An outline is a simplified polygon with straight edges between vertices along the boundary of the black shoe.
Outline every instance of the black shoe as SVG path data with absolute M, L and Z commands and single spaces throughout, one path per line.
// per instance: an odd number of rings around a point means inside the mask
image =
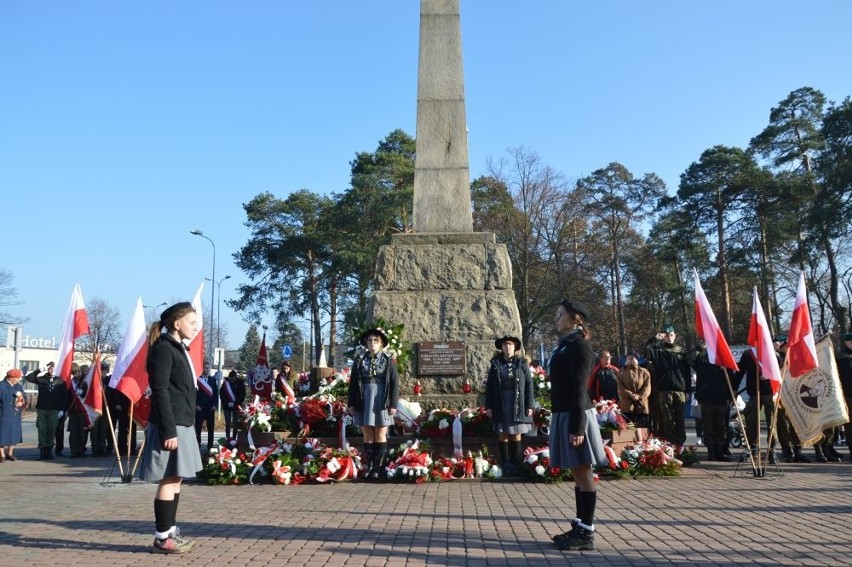
M 562 540 L 566 540 L 578 529 L 579 519 L 576 518 L 571 520 L 571 529 L 566 532 L 552 536 L 552 541 L 557 542 Z
M 773 450 L 770 450 L 768 454 L 768 463 L 771 464 L 777 464 L 778 462 L 777 456 Z
M 596 549 L 595 535 L 593 531 L 577 526 L 576 530 L 564 539 L 561 539 L 555 542 L 556 547 L 561 550 L 590 551 Z
M 793 462 L 800 463 L 812 463 L 811 459 L 798 452 L 799 453 L 794 453 L 793 460 Z
M 825 444 L 823 447 L 823 452 L 827 457 L 837 459 L 836 463 L 837 462 L 841 462 L 843 458 L 842 454 L 835 449 L 833 445 L 829 444 Z

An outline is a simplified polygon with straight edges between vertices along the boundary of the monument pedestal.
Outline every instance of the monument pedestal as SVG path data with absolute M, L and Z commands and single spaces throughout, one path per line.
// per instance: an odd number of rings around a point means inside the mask
M 415 379 L 420 379 L 424 394 L 432 396 L 460 395 L 466 378 L 476 389 L 486 376 L 491 358 L 496 352 L 494 340 L 507 334 L 521 337 L 521 323 L 512 287 L 512 270 L 506 246 L 497 243 L 493 233 L 416 233 L 392 235 L 392 243 L 381 247 L 377 259 L 373 298 L 368 308 L 368 318 L 372 320 L 381 317 L 390 322 L 405 324 L 405 337 L 416 350 L 407 375 L 401 378 L 401 396 L 410 397 Z M 465 375 L 418 375 L 416 342 L 457 341 L 465 343 Z

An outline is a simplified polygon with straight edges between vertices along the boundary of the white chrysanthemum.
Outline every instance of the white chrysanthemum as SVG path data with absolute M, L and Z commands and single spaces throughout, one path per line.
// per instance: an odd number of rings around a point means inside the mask
M 540 465 L 535 468 L 535 470 L 536 474 L 540 476 L 544 476 L 546 471 L 545 467 L 541 465 Z

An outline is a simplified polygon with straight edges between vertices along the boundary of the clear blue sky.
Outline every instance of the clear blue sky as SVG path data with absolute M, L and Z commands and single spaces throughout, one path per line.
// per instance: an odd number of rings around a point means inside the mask
M 126 324 L 138 295 L 148 305 L 189 299 L 212 266 L 212 246 L 188 231 L 198 227 L 217 243 L 216 277 L 233 276 L 221 285 L 224 299 L 246 278 L 233 266 L 232 255 L 249 239 L 242 204 L 265 190 L 284 198 L 290 191 L 343 192 L 349 185 L 350 162 L 358 151 L 374 151 L 379 141 L 397 127 L 415 136 L 419 3 L 415 0 L 313 2 L 149 0 L 144 2 L 3 0 L 0 5 L 0 196 L 7 227 L 0 266 L 12 272 L 21 304 L 7 310 L 26 319 L 25 332 L 33 336 L 58 336 L 74 284 L 80 283 L 86 301 L 98 296 L 119 309 Z M 655 171 L 675 192 L 680 173 L 715 144 L 743 146 L 767 124 L 770 109 L 797 87 L 812 86 L 838 102 L 851 94 L 852 2 L 838 0 L 809 3 L 780 0 L 612 2 L 461 0 L 471 178 L 484 174 L 488 158 L 506 157 L 508 148 L 524 146 L 571 180 L 618 160 L 636 175 Z M 223 305 L 221 315 L 233 348 L 240 345 L 249 324 Z

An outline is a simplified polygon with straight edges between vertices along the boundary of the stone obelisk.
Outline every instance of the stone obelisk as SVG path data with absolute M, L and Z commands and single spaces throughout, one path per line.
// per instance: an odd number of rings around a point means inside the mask
M 497 244 L 493 233 L 473 233 L 461 40 L 459 0 L 421 0 L 413 219 L 413 233 L 393 235 L 391 244 L 381 247 L 377 260 L 373 295 L 368 314 L 373 319 L 382 317 L 391 322 L 405 324 L 405 335 L 415 348 L 415 357 L 407 375 L 403 378 L 401 395 L 411 397 L 414 380 L 420 380 L 424 396 L 418 400 L 426 407 L 475 405 L 477 391 L 487 371 L 489 360 L 495 351 L 494 340 L 506 334 L 521 337 L 520 318 L 512 288 L 511 264 L 505 245 Z M 464 343 L 466 373 L 442 375 L 423 375 L 417 364 L 417 343 L 450 341 Z M 465 397 L 461 391 L 466 379 L 473 385 L 473 392 Z

